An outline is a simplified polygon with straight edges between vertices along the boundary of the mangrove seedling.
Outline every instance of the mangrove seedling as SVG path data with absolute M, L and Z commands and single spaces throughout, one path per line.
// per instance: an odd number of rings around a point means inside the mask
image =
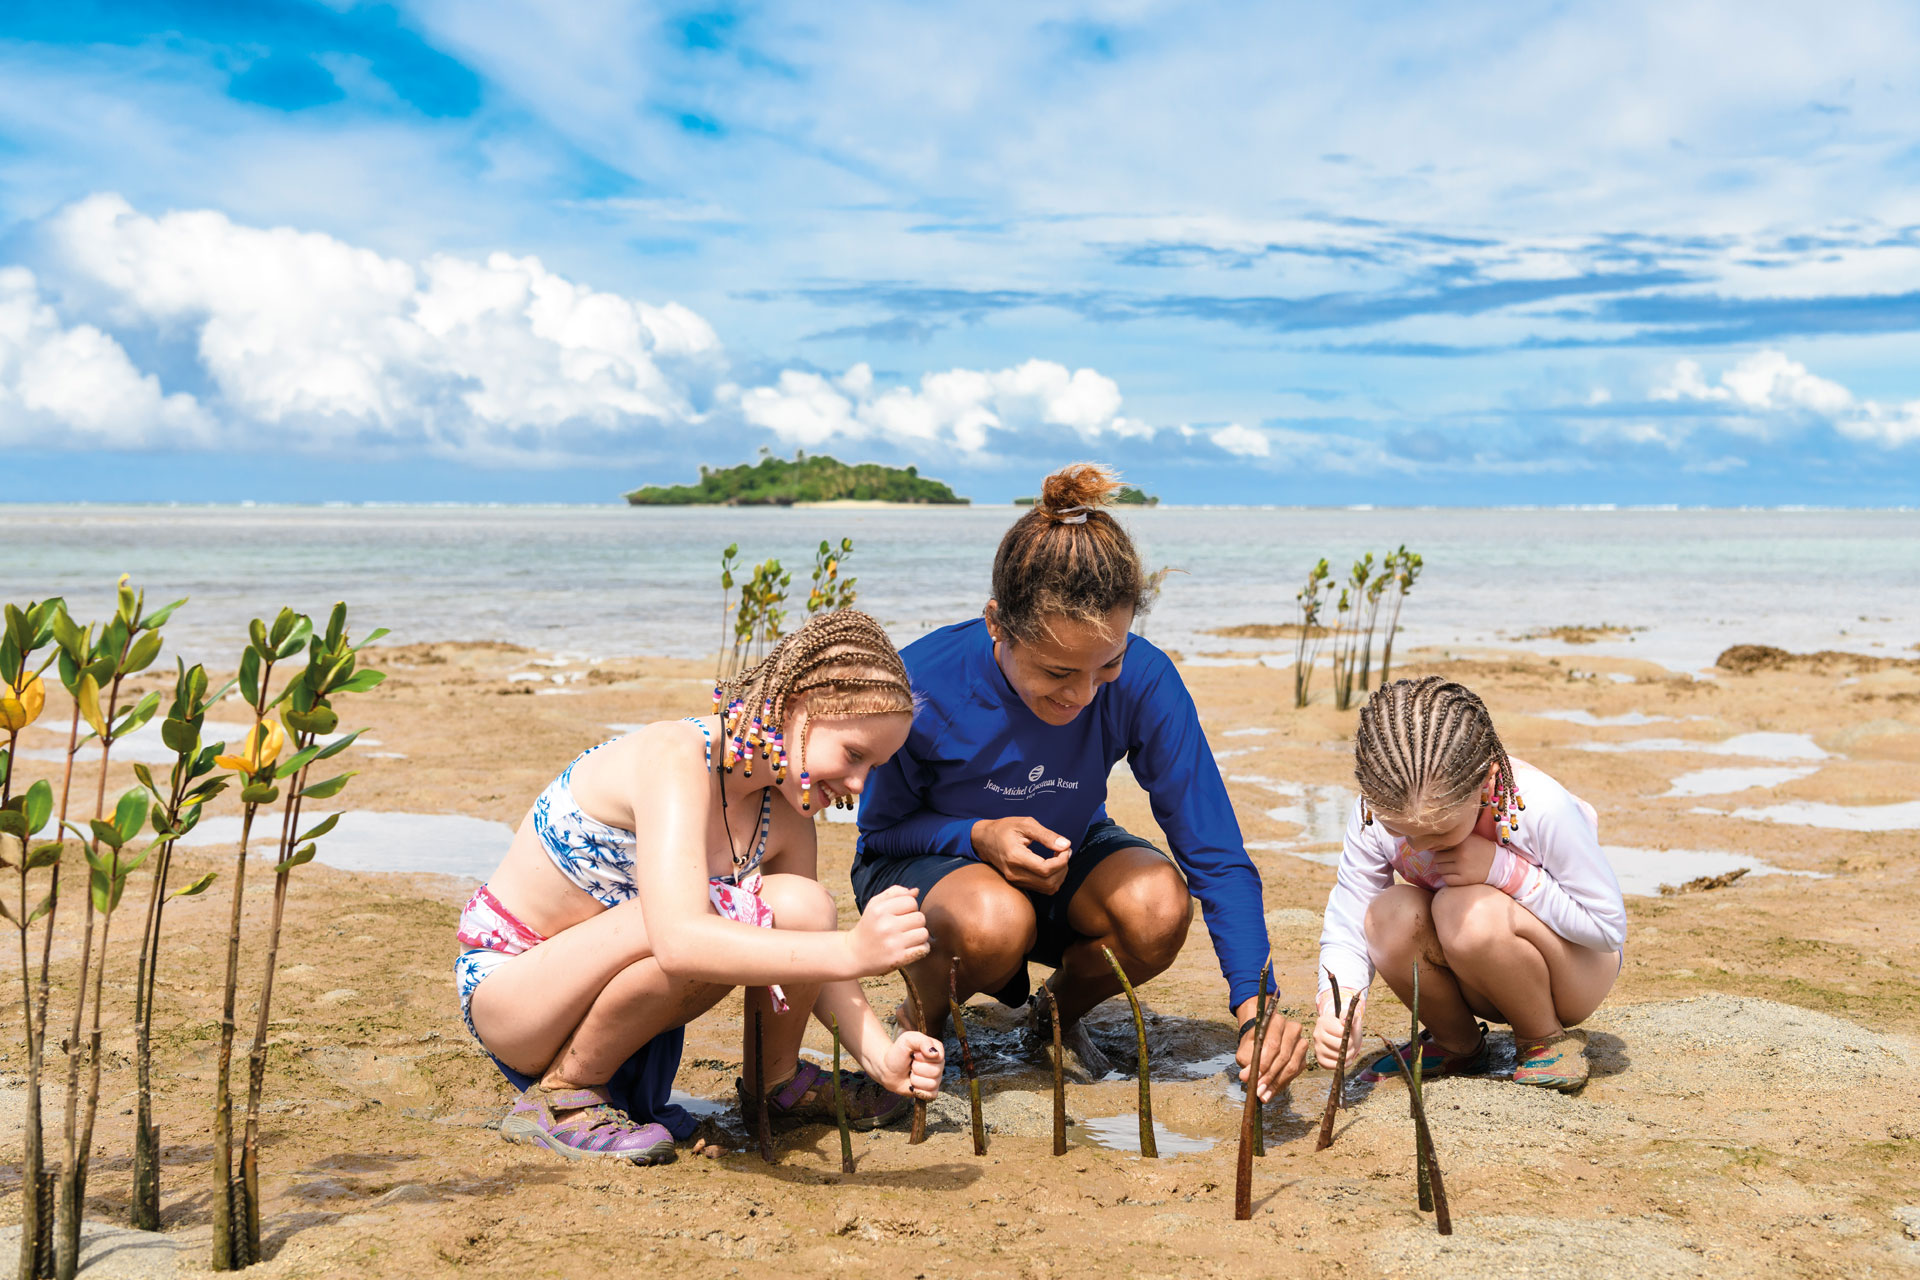
M 1343 1024 L 1339 1055 L 1334 1072 L 1316 1144 L 1316 1151 L 1325 1149 L 1333 1143 L 1336 1110 L 1344 1104 L 1344 1093 L 1347 1074 L 1347 1055 L 1360 1002 L 1357 995 L 1348 1002 Z M 1334 1014 L 1339 1017 L 1341 1006 L 1341 995 L 1337 978 L 1328 970 L 1332 991 Z
M 44 1016 L 36 1024 L 30 938 L 32 924 L 49 915 L 56 903 L 64 827 L 56 826 L 49 841 L 33 842 L 55 816 L 52 786 L 43 779 L 16 794 L 12 770 L 20 734 L 40 718 L 47 694 L 42 674 L 52 659 L 35 664 L 32 656 L 54 638 L 57 622 L 68 625 L 62 600 L 55 598 L 20 609 L 9 603 L 5 610 L 5 636 L 0 641 L 0 727 L 7 743 L 0 751 L 0 835 L 17 842 L 18 906 L 12 909 L 0 898 L 0 911 L 18 931 L 23 1003 L 24 1044 L 27 1060 L 27 1108 L 23 1115 L 22 1220 L 20 1274 L 28 1280 L 50 1271 L 50 1238 L 40 1227 L 50 1223 L 51 1186 L 45 1175 L 44 1140 L 40 1110 L 40 1077 L 44 1036 Z M 30 905 L 32 872 L 52 867 L 52 884 L 39 903 Z M 76 706 L 67 754 L 67 780 L 78 741 L 79 714 Z M 66 819 L 64 799 L 58 821 Z M 50 940 L 52 921 L 45 927 Z
M 737 566 L 738 542 L 729 544 L 721 554 L 722 607 L 720 645 L 716 652 L 716 685 L 734 673 L 728 667 L 727 625 L 728 615 L 734 610 L 729 596 L 735 584 L 734 571 Z
M 1138 1117 L 1141 1154 L 1145 1158 L 1158 1158 L 1157 1147 L 1154 1134 L 1151 1104 L 1150 1059 L 1142 1009 L 1130 980 L 1110 949 L 1103 946 L 1102 951 L 1121 984 L 1129 1004 L 1136 1031 L 1138 1054 Z
M 905 985 L 910 1017 L 913 1021 L 915 1029 L 925 1035 L 928 1025 L 924 1012 L 925 1006 L 907 969 L 903 967 L 900 972 Z M 918 1145 L 926 1140 L 926 1102 L 916 1096 L 913 1101 L 909 1140 L 909 1145 Z
M 1412 1109 L 1417 1144 L 1425 1159 L 1419 1168 L 1423 1183 L 1431 1190 L 1431 1205 L 1423 1201 L 1421 1209 L 1436 1212 L 1436 1229 L 1442 1235 L 1452 1235 L 1452 1223 L 1441 1171 L 1428 1126 L 1422 1090 L 1414 1088 Z M 1418 1053 L 1417 1045 L 1410 1045 L 1405 1053 L 1383 1037 L 1382 1042 L 1412 1080 Z
M 1322 557 L 1311 571 L 1303 588 L 1296 594 L 1297 618 L 1296 654 L 1294 668 L 1294 692 L 1296 709 L 1308 706 L 1313 668 L 1326 633 L 1320 623 L 1321 612 L 1332 586 L 1328 561 Z
M 764 1025 L 762 1012 L 756 1008 L 754 1015 L 754 1036 L 753 1089 L 756 1111 L 755 1122 L 756 1136 L 759 1152 L 764 1163 L 774 1163 L 765 1078 Z
M 849 1124 L 845 1107 L 841 1078 L 841 1038 L 837 1015 L 832 1015 L 831 1020 L 833 1043 L 832 1092 L 841 1153 L 841 1165 L 843 1174 L 851 1174 L 855 1172 Z
M 987 1151 L 982 1112 L 980 1089 L 957 986 L 957 969 L 950 967 L 950 1011 L 961 1049 L 963 1074 L 969 1095 L 974 1154 L 984 1156 Z
M 1393 574 L 1391 609 L 1383 640 L 1383 650 L 1380 681 L 1383 687 L 1390 679 L 1391 659 L 1402 606 L 1424 567 L 1420 554 L 1408 552 L 1403 543 L 1389 559 L 1383 571 Z
M 66 1157 L 61 1173 L 55 1261 L 58 1280 L 71 1280 L 77 1273 L 86 1183 L 98 1103 L 101 1032 L 101 996 L 111 937 L 110 922 L 102 921 L 98 959 L 93 958 L 94 916 L 108 916 L 119 901 L 130 871 L 121 852 L 138 834 L 148 815 L 145 791 L 129 792 L 118 800 L 112 821 L 105 821 L 105 792 L 113 743 L 143 727 L 158 708 L 160 696 L 156 690 L 124 710 L 118 704 L 124 681 L 154 663 L 163 642 L 159 629 L 183 600 L 148 615 L 143 592 L 134 591 L 123 574 L 116 591 L 116 610 L 75 674 L 76 697 L 83 717 L 101 746 L 100 770 L 87 855 L 90 871 L 83 921 L 81 959 L 68 1052 L 68 1090 L 65 1118 Z M 83 1096 L 78 1078 L 83 1056 L 88 1064 L 88 1084 Z M 91 998 L 91 1025 L 84 1041 L 80 1030 Z M 152 845 L 132 856 L 134 865 L 145 858 Z M 90 966 L 94 982 L 90 998 L 86 988 Z M 68 829 L 86 840 L 88 834 L 70 825 Z
M 1420 1121 L 1424 1053 L 1420 1045 L 1420 965 L 1417 959 L 1413 962 L 1410 1013 L 1411 1023 L 1409 1052 L 1412 1062 L 1408 1075 L 1410 1117 L 1414 1122 L 1416 1141 L 1416 1169 L 1419 1203 L 1421 1211 L 1433 1211 L 1433 1200 L 1428 1169 L 1427 1135 Z
M 160 1141 L 152 1116 L 151 1034 L 164 907 L 170 899 L 201 894 L 217 876 L 211 872 L 169 893 L 168 888 L 174 842 L 197 826 L 206 804 L 228 785 L 228 777 L 212 775 L 224 743 L 200 743 L 206 711 L 226 693 L 224 688 L 209 695 L 207 674 L 201 665 L 188 668 L 178 659 L 174 697 L 161 724 L 162 741 L 176 756 L 164 789 L 144 763 L 135 763 L 133 771 L 152 796 L 151 823 L 160 841 L 153 865 L 136 973 L 135 1010 L 136 1107 L 133 1192 L 129 1218 L 137 1230 L 160 1230 Z
M 303 832 L 298 829 L 305 799 L 326 800 L 336 795 L 354 775 L 353 770 L 310 783 L 311 766 L 340 754 L 359 736 L 359 731 L 321 743 L 316 740 L 337 730 L 339 721 L 331 700 L 341 694 L 368 691 L 385 680 L 384 672 L 358 666 L 361 648 L 388 633 L 377 627 L 356 647 L 347 636 L 345 602 L 338 602 L 331 611 L 326 632 L 307 637 L 308 663 L 282 693 L 280 719 L 291 739 L 295 754 L 274 768 L 275 782 L 291 780 L 285 794 L 281 829 L 276 847 L 274 892 L 264 973 L 258 998 L 254 1038 L 249 1050 L 249 1083 L 241 1167 L 249 1258 L 260 1260 L 258 1169 L 259 1132 L 272 999 L 287 894 L 293 869 L 312 861 L 317 851 L 316 841 L 332 830 L 342 815 L 334 813 Z
M 1349 583 L 1340 588 L 1332 665 L 1335 705 L 1338 710 L 1350 709 L 1359 660 L 1359 651 L 1363 630 L 1361 623 L 1367 588 L 1373 576 L 1373 553 L 1367 552 L 1363 559 L 1353 562 Z
M 1358 688 L 1363 694 L 1369 691 L 1373 641 L 1380 607 L 1391 578 L 1392 556 L 1384 556 L 1380 573 L 1375 574 L 1365 587 L 1364 628 L 1360 643 L 1359 658 Z
M 253 714 L 253 724 L 236 749 L 215 756 L 215 764 L 232 772 L 241 785 L 242 825 L 234 868 L 227 949 L 218 1040 L 213 1158 L 213 1210 L 212 1270 L 242 1269 L 257 1260 L 250 1252 L 249 1212 L 245 1181 L 234 1168 L 232 1057 L 247 853 L 257 812 L 281 797 L 275 770 L 286 740 L 281 721 L 269 713 L 287 694 L 274 695 L 270 682 L 274 667 L 303 649 L 312 629 L 310 618 L 283 607 L 270 627 L 259 618 L 252 620 L 236 678 L 239 690 Z
M 1257 1136 L 1260 1126 L 1260 1108 L 1258 1093 L 1261 1057 L 1270 1016 L 1277 1003 L 1277 999 L 1268 999 L 1260 1007 L 1256 1022 L 1246 1084 L 1236 1169 L 1235 1200 L 1235 1220 L 1249 1220 L 1252 1215 L 1252 1169 Z M 1260 976 L 1260 990 L 1265 993 L 1272 969 L 1271 955 Z
M 1263 1158 L 1266 1154 L 1264 1143 L 1264 1116 L 1260 1115 L 1257 1107 L 1254 1134 L 1254 1153 L 1257 1158 Z M 1264 982 L 1256 1000 L 1256 1026 L 1260 1025 L 1260 1021 L 1272 996 L 1266 991 Z M 1257 1074 L 1259 1057 L 1262 1041 L 1256 1040 L 1251 1055 L 1254 1060 L 1254 1074 Z
M 807 604 L 807 616 L 811 618 L 819 613 L 851 607 L 856 598 L 855 578 L 839 578 L 840 568 L 853 552 L 853 540 L 843 537 L 836 548 L 828 541 L 822 540 L 816 552 L 811 579 L 812 583 Z
M 1040 990 L 1047 1002 L 1052 1041 L 1051 1056 L 1053 1083 L 1053 1154 L 1058 1157 L 1067 1154 L 1066 1119 L 1062 1038 L 1057 1003 L 1050 987 L 1043 983 Z

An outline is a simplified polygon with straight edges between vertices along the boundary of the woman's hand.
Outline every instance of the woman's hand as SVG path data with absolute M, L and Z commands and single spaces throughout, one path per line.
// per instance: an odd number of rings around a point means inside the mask
M 853 977 L 869 977 L 887 973 L 925 957 L 930 951 L 930 938 L 925 917 L 917 906 L 917 890 L 895 884 L 870 900 L 860 920 L 847 936 L 856 967 Z
M 1269 1021 L 1261 1054 L 1261 1066 L 1258 1076 L 1258 1098 L 1263 1103 L 1268 1102 L 1304 1070 L 1308 1046 L 1300 1024 L 1275 1012 Z M 1240 1038 L 1236 1053 L 1239 1079 L 1244 1083 L 1248 1077 L 1253 1048 L 1254 1028 L 1249 1028 Z M 1257 997 L 1242 1003 L 1242 1022 L 1253 1016 L 1258 1007 Z
M 1313 1036 L 1315 1057 L 1323 1069 L 1334 1070 L 1341 1067 L 1340 1050 L 1343 1035 L 1344 1013 L 1336 1014 L 1333 1010 L 1331 991 L 1323 991 L 1319 998 L 1319 1009 Z M 1361 1056 L 1362 1025 L 1364 1020 L 1365 1002 L 1364 996 L 1358 996 L 1360 1011 L 1355 1017 L 1353 1031 L 1348 1043 L 1347 1063 L 1351 1064 Z
M 976 855 L 1000 874 L 1012 887 L 1051 895 L 1058 890 L 1066 875 L 1072 849 L 1071 841 L 1028 817 L 1016 816 L 1001 819 L 976 821 L 972 829 L 972 842 Z
M 1471 834 L 1451 849 L 1436 850 L 1433 855 L 1433 868 L 1446 885 L 1454 887 L 1486 883 L 1498 850 L 1494 842 L 1476 834 Z
M 939 1090 L 944 1070 L 944 1050 L 941 1042 L 918 1032 L 906 1031 L 893 1041 L 881 1063 L 871 1072 L 888 1091 L 925 1100 L 934 1098 Z

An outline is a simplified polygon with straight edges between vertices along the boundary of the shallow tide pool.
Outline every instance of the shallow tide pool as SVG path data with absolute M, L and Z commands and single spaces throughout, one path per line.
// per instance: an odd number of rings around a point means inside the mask
M 423 814 L 400 812 L 350 811 L 343 814 L 336 828 L 317 842 L 316 860 L 338 868 L 358 872 L 433 873 L 484 881 L 500 863 L 512 841 L 514 830 L 505 824 L 457 814 Z M 242 819 L 237 814 L 207 818 L 179 842 L 184 846 L 197 847 L 238 844 Z M 269 857 L 278 833 L 277 818 L 265 823 L 257 818 L 250 849 Z M 319 821 L 322 815 L 316 812 L 303 826 Z

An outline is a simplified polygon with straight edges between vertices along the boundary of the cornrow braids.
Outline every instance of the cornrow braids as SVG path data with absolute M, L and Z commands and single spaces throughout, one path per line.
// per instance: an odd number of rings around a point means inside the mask
M 870 615 L 851 608 L 818 614 L 778 643 L 761 662 L 714 686 L 715 712 L 721 717 L 722 769 L 730 773 L 736 764 L 744 764 L 744 776 L 751 777 L 757 751 L 777 784 L 784 782 L 790 764 L 785 733 L 793 700 L 805 694 L 810 712 L 798 750 L 803 810 L 810 810 L 811 782 L 806 766 L 806 742 L 814 718 L 912 712 L 914 703 L 909 676 L 887 633 Z
M 1121 483 L 1108 467 L 1079 462 L 1060 469 L 1045 479 L 1040 500 L 1007 531 L 997 549 L 991 577 L 996 621 L 1015 642 L 1032 642 L 1047 636 L 1050 619 L 1061 615 L 1082 622 L 1103 623 L 1111 611 L 1123 604 L 1137 614 L 1147 606 L 1147 581 L 1137 552 L 1126 530 L 1104 508 Z
M 1518 828 L 1518 815 L 1525 807 L 1515 784 L 1512 763 L 1483 701 L 1465 686 L 1438 675 L 1393 681 L 1372 693 L 1361 713 L 1355 739 L 1355 776 L 1362 796 L 1363 820 L 1370 824 L 1374 810 L 1418 822 L 1469 800 L 1481 785 L 1490 765 L 1497 767 L 1493 796 L 1482 800 L 1495 808 L 1498 837 L 1505 844 Z

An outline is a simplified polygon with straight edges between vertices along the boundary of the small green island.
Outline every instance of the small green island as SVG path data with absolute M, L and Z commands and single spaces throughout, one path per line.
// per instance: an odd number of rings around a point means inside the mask
M 1110 502 L 1115 505 L 1133 505 L 1149 507 L 1157 506 L 1161 498 L 1156 495 L 1150 495 L 1136 487 L 1123 485 L 1114 495 Z M 1016 506 L 1035 506 L 1039 500 L 1035 497 L 1023 497 L 1013 500 Z
M 801 450 L 790 460 L 764 453 L 759 461 L 726 468 L 699 467 L 700 481 L 692 485 L 647 486 L 625 493 L 625 500 L 633 506 L 734 505 L 792 505 L 796 503 L 863 502 L 938 505 L 967 505 L 970 499 L 956 495 L 947 484 L 920 476 L 914 466 L 895 468 L 876 463 L 846 464 L 826 455 L 808 456 Z

